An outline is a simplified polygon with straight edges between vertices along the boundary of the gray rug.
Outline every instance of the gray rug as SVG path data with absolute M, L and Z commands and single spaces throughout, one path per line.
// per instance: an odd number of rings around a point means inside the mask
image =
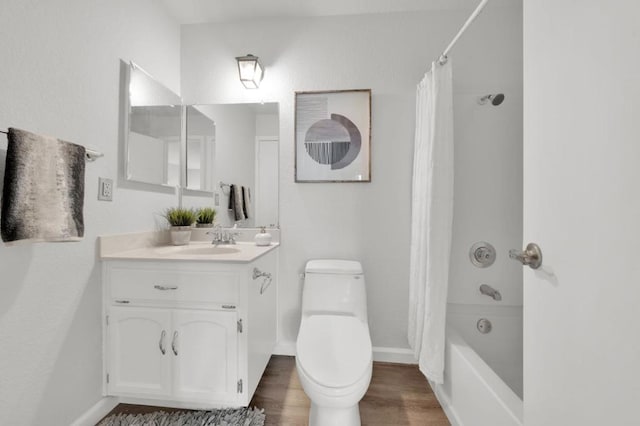
M 265 420 L 264 410 L 255 408 L 244 408 L 234 409 L 224 409 L 208 411 L 187 411 L 165 412 L 159 411 L 146 414 L 115 414 L 108 417 L 98 424 L 98 426 L 264 426 Z

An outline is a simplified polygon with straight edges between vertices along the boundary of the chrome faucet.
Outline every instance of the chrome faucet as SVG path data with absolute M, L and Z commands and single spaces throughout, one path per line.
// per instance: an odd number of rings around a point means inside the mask
M 502 299 L 500 292 L 496 290 L 490 286 L 486 284 L 482 284 L 480 287 L 480 292 L 484 295 L 486 295 L 493 298 L 493 299 L 497 301 L 501 301 Z
M 213 232 L 207 232 L 207 234 L 213 235 L 212 244 L 216 245 L 236 244 L 236 237 L 240 234 L 237 232 L 231 232 L 223 228 L 221 224 L 215 224 Z

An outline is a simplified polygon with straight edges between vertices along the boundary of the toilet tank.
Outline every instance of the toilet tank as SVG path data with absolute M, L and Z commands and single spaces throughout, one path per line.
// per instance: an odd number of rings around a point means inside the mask
M 331 314 L 356 316 L 366 323 L 367 319 L 366 291 L 364 276 L 361 265 L 358 261 L 344 260 L 323 259 L 306 262 L 302 304 L 302 315 L 307 316 L 315 314 Z

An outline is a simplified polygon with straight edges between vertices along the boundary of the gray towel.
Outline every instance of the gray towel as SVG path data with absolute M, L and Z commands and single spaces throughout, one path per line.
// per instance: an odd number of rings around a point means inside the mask
M 85 148 L 78 145 L 14 128 L 10 128 L 8 134 L 8 143 L 2 200 L 1 217 L 1 235 L 4 242 L 28 239 L 39 241 L 77 241 L 84 236 L 83 211 L 85 159 Z
M 250 206 L 249 208 L 250 199 L 249 188 L 245 188 L 244 186 L 241 187 L 242 197 L 242 205 L 243 213 L 245 217 L 245 219 L 249 219 L 249 214 Z
M 229 204 L 228 208 L 232 214 L 235 221 L 238 221 L 246 219 L 244 212 L 244 205 L 243 201 L 242 190 L 240 186 L 231 184 L 233 185 L 230 185 Z

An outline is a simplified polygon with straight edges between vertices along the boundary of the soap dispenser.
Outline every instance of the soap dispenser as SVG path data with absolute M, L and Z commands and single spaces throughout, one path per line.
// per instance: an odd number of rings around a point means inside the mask
M 254 239 L 257 246 L 268 246 L 271 244 L 272 238 L 271 234 L 267 232 L 265 227 L 263 226 L 260 231 L 260 232 L 255 235 Z

